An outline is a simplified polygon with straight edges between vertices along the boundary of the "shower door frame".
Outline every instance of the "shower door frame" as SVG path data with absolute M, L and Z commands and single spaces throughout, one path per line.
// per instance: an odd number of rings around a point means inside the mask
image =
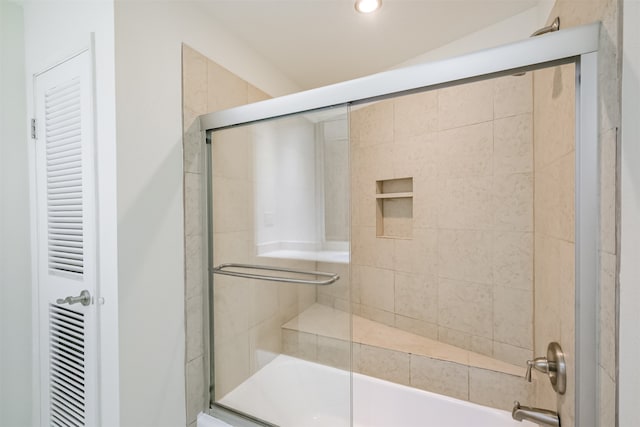
M 213 252 L 211 166 L 211 135 L 213 131 L 270 119 L 344 105 L 356 105 L 403 95 L 437 89 L 570 63 L 575 64 L 576 111 L 575 120 L 575 329 L 575 424 L 584 427 L 595 427 L 598 419 L 598 347 L 599 217 L 598 95 L 598 53 L 600 22 L 563 30 L 533 38 L 452 58 L 384 72 L 353 80 L 200 116 L 200 129 L 206 133 L 206 160 L 208 236 L 208 264 L 212 263 Z M 234 422 L 238 426 L 260 426 L 269 425 L 215 403 L 211 386 L 214 382 L 214 368 L 211 363 L 213 342 L 212 309 L 209 313 L 209 383 L 211 411 L 216 415 Z M 212 265 L 208 265 L 208 295 L 212 296 Z

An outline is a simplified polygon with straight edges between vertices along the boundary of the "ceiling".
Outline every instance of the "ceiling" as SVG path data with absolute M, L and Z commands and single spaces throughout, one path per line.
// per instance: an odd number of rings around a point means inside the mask
M 353 0 L 206 0 L 201 3 L 211 17 L 231 33 L 259 52 L 303 90 L 351 79 L 385 70 L 421 54 L 526 10 L 536 5 L 536 0 L 383 0 L 383 8 L 372 14 L 366 15 L 355 12 Z

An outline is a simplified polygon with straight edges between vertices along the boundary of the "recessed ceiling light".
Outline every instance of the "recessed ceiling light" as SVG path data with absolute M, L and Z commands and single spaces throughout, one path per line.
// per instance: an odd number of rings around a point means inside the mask
M 382 0 L 355 0 L 355 8 L 358 12 L 363 13 L 370 13 L 375 11 L 379 9 L 382 4 Z

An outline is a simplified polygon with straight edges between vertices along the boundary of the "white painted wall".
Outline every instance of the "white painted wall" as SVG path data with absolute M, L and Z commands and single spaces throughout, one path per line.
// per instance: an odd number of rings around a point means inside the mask
M 99 295 L 105 299 L 105 304 L 99 307 L 100 337 L 102 348 L 101 373 L 103 380 L 101 384 L 102 423 L 106 426 L 119 426 L 118 400 L 119 396 L 118 369 L 118 286 L 117 247 L 115 151 L 114 40 L 113 0 L 62 1 L 50 0 L 24 1 L 26 74 L 27 78 L 27 112 L 33 112 L 33 87 L 32 76 L 77 52 L 89 46 L 91 33 L 95 33 L 95 49 L 96 123 L 98 207 L 99 212 L 98 247 L 100 268 L 98 277 Z M 35 177 L 31 169 L 30 176 Z M 32 149 L 30 155 L 33 159 Z
M 484 28 L 452 42 L 430 51 L 397 65 L 396 68 L 448 58 L 525 39 L 538 29 L 545 26 L 550 12 L 556 0 L 541 0 L 537 6 L 497 23 Z
M 27 121 L 25 91 L 23 18 L 22 7 L 16 3 L 0 0 L 0 426 L 32 426 L 31 341 L 31 294 L 29 212 L 29 191 L 27 151 Z
M 185 43 L 254 85 L 273 95 L 281 95 L 298 89 L 258 55 L 220 29 L 200 8 L 197 2 L 143 2 L 132 0 L 123 0 L 115 2 L 117 133 L 117 176 L 119 290 L 121 414 L 120 426 L 176 426 L 185 424 L 185 349 L 182 150 L 181 43 Z
M 620 314 L 619 397 L 619 427 L 632 427 L 640 425 L 640 415 L 637 408 L 640 391 L 640 368 L 638 364 L 640 357 L 640 334 L 638 330 L 640 323 L 640 241 L 640 143 L 640 0 L 625 0 L 623 6 L 624 12 L 622 96 L 621 212 Z

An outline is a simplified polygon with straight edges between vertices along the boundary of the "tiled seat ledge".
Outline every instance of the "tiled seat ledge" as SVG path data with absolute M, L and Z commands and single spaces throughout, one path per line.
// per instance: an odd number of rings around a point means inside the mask
M 350 329 L 349 314 L 320 304 L 314 304 L 295 318 L 283 325 L 283 352 L 289 355 L 344 369 L 349 369 L 351 356 L 354 371 L 367 375 L 433 392 L 501 409 L 510 410 L 514 400 L 531 403 L 535 396 L 534 384 L 526 382 L 524 378 L 524 368 L 414 334 L 354 315 L 352 316 L 353 334 L 353 354 L 350 353 Z

